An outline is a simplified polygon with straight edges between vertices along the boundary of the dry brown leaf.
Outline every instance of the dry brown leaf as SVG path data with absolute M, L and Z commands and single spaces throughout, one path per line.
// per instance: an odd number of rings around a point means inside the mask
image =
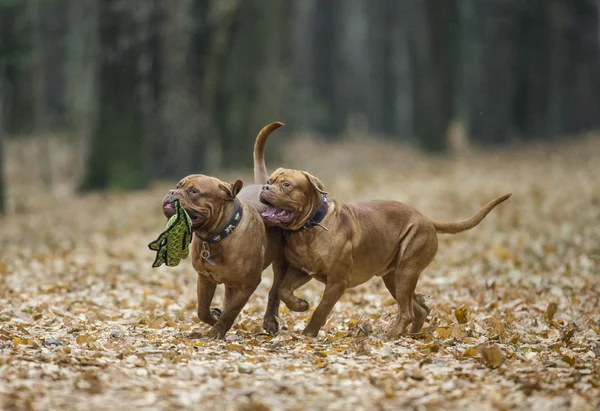
M 548 305 L 545 312 L 545 317 L 547 321 L 551 323 L 558 309 L 558 305 L 556 302 L 552 302 L 548 304 Z
M 483 364 L 490 368 L 497 368 L 504 363 L 504 355 L 502 351 L 498 346 L 494 345 L 485 345 L 481 347 L 480 346 L 479 351 L 481 356 L 481 360 Z
M 177 267 L 151 269 L 152 255 L 146 246 L 165 226 L 159 203 L 172 182 L 135 193 L 108 193 L 79 196 L 65 191 L 56 202 L 18 162 L 30 158 L 9 153 L 8 203 L 22 197 L 29 205 L 0 218 L 0 347 L 0 406 L 7 409 L 64 409 L 80 407 L 161 409 L 220 408 L 267 407 L 271 409 L 490 409 L 522 411 L 533 409 L 599 409 L 600 401 L 598 298 L 600 262 L 593 258 L 597 241 L 600 198 L 600 139 L 572 141 L 553 150 L 522 145 L 516 150 L 472 153 L 464 160 L 432 158 L 397 148 L 395 144 L 367 141 L 326 143 L 306 140 L 300 145 L 286 139 L 286 166 L 306 168 L 324 180 L 331 194 L 343 201 L 396 197 L 433 219 L 461 220 L 496 196 L 512 190 L 513 198 L 493 210 L 476 228 L 454 236 L 439 236 L 439 252 L 417 283 L 417 292 L 432 296 L 428 300 L 416 299 L 431 309 L 420 335 L 404 335 L 392 342 L 383 337 L 397 316 L 397 304 L 378 277 L 346 293 L 335 306 L 317 339 L 300 335 L 323 294 L 323 285 L 312 280 L 296 292 L 314 308 L 306 313 L 292 312 L 282 303 L 279 312 L 281 330 L 275 337 L 260 334 L 273 272 L 270 267 L 223 342 L 203 338 L 210 327 L 197 319 L 196 276 L 189 258 Z M 225 174 L 222 178 L 252 180 L 252 170 Z M 218 286 L 211 307 L 223 307 L 223 286 Z M 496 371 L 482 370 L 476 359 Z M 478 352 L 483 341 L 493 348 Z
M 451 337 L 453 331 L 453 327 L 447 326 L 441 326 L 436 328 L 436 333 L 439 338 L 446 339 Z
M 479 355 L 479 354 L 476 348 L 472 347 L 469 347 L 464 350 L 463 355 L 465 357 L 478 357 Z
M 459 324 L 464 324 L 468 322 L 470 318 L 470 310 L 468 306 L 464 305 L 463 305 L 455 310 L 455 315 L 457 320 Z

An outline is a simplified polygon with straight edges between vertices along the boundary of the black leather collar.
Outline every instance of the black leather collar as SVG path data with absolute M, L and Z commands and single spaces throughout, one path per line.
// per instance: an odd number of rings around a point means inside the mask
M 224 225 L 221 229 L 213 233 L 209 234 L 207 238 L 201 238 L 198 236 L 204 243 L 211 244 L 215 244 L 221 241 L 225 238 L 229 236 L 237 227 L 240 223 L 242 219 L 243 213 L 243 208 L 240 200 L 236 198 L 235 201 L 236 203 L 234 211 L 232 215 L 228 221 Z
M 328 205 L 328 201 L 326 195 L 322 194 L 321 202 L 320 203 L 306 223 L 296 231 L 300 231 L 311 228 L 317 226 L 321 227 L 327 231 L 327 229 L 319 223 L 324 219 L 327 214 L 329 206 Z

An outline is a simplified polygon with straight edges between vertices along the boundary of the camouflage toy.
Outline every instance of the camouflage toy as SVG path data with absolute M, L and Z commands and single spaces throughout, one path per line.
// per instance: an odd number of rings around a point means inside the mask
M 157 253 L 152 267 L 158 267 L 163 264 L 170 267 L 178 265 L 182 259 L 187 258 L 189 251 L 189 247 L 192 237 L 192 223 L 190 218 L 178 199 L 175 199 L 173 203 L 175 207 L 176 213 L 168 221 L 165 229 L 156 240 L 150 243 L 148 247 Z

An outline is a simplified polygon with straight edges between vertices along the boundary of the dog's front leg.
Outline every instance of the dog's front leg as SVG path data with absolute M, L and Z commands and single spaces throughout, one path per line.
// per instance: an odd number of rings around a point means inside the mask
M 200 274 L 198 274 L 197 287 L 198 304 L 197 311 L 199 320 L 212 326 L 217 322 L 217 320 L 210 311 L 210 305 L 213 299 L 216 289 L 216 284 Z
M 296 312 L 300 312 L 307 311 L 310 307 L 307 301 L 299 298 L 294 295 L 294 291 L 311 280 L 311 276 L 296 268 L 290 267 L 287 272 L 279 289 L 279 296 L 289 309 Z
M 344 293 L 347 288 L 347 282 L 327 282 L 325 290 L 322 299 L 312 316 L 309 323 L 303 331 L 304 334 L 314 337 L 317 337 L 319 330 L 325 323 L 334 306 Z
M 227 331 L 230 329 L 238 315 L 243 308 L 258 285 L 257 283 L 252 287 L 247 287 L 239 289 L 234 289 L 230 287 L 226 286 L 226 293 L 229 296 L 226 299 L 222 314 L 220 315 L 218 320 L 208 332 L 207 331 L 206 337 L 211 338 L 223 339 Z

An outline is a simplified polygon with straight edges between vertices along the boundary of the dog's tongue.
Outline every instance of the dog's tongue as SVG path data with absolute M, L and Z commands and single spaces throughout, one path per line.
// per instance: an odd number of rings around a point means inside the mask
M 272 217 L 276 214 L 277 214 L 279 210 L 277 208 L 270 206 L 269 206 L 266 211 L 262 213 L 262 216 L 267 218 Z

